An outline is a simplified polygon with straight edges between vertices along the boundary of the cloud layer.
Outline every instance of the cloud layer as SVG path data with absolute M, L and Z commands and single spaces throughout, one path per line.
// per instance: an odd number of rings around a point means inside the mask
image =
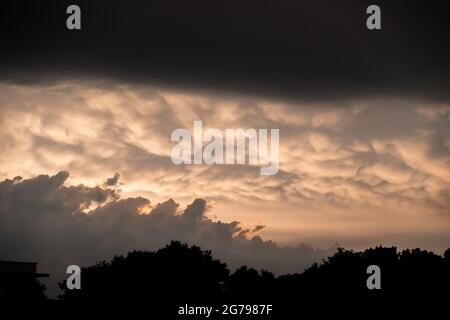
M 366 8 L 374 2 L 367 0 L 349 0 L 336 2 L 331 0 L 276 1 L 272 0 L 230 0 L 219 4 L 206 0 L 191 2 L 176 0 L 130 0 L 126 3 L 116 0 L 77 0 L 82 12 L 82 30 L 70 31 L 65 28 L 66 8 L 73 2 L 46 0 L 18 0 L 4 4 L 0 21 L 0 37 L 8 40 L 8 47 L 0 51 L 0 79 L 15 82 L 45 82 L 58 79 L 89 78 L 103 77 L 129 83 L 167 85 L 172 87 L 254 95 L 259 97 L 291 99 L 323 99 L 396 96 L 425 97 L 437 101 L 448 101 L 450 81 L 448 0 L 377 0 L 382 12 L 382 30 L 370 31 L 366 29 Z
M 71 171 L 75 182 L 99 183 L 99 174 L 106 176 L 118 171 L 126 185 L 123 190 L 128 194 L 143 195 L 138 192 L 151 192 L 160 200 L 175 196 L 187 201 L 196 196 L 219 200 L 231 200 L 245 202 L 263 201 L 299 203 L 325 203 L 348 206 L 423 206 L 445 212 L 449 210 L 450 160 L 450 106 L 446 104 L 433 104 L 429 102 L 388 99 L 324 103 L 316 102 L 289 104 L 266 100 L 227 96 L 223 97 L 163 90 L 150 87 L 133 87 L 116 84 L 61 83 L 51 86 L 0 86 L 1 118 L 1 176 L 5 178 L 14 175 L 32 176 L 44 172 Z M 280 128 L 280 172 L 274 177 L 259 176 L 259 168 L 252 166 L 176 166 L 171 162 L 170 153 L 174 143 L 170 141 L 171 132 L 178 128 L 192 129 L 194 120 L 202 120 L 205 128 Z
M 124 199 L 107 207 L 115 211 L 120 204 L 135 211 L 151 199 L 155 204 L 173 198 L 184 208 L 197 198 L 206 199 L 214 209 L 211 217 L 229 222 L 223 224 L 209 224 L 236 233 L 229 221 L 239 221 L 250 226 L 266 225 L 260 235 L 288 245 L 306 241 L 314 246 L 329 247 L 335 242 L 359 248 L 378 244 L 408 246 L 420 246 L 438 251 L 448 246 L 450 219 L 450 148 L 449 104 L 405 99 L 372 99 L 330 102 L 311 101 L 288 103 L 281 101 L 170 90 L 155 87 L 126 85 L 110 82 L 79 82 L 55 83 L 50 85 L 0 85 L 0 179 L 12 179 L 18 175 L 28 178 L 44 173 L 56 175 L 51 180 L 59 187 L 66 178 L 69 185 L 99 186 L 95 190 L 87 186 L 80 201 L 77 187 L 60 188 L 71 211 L 78 210 L 81 202 L 84 210 L 93 209 L 92 201 L 103 202 L 118 196 L 106 190 L 120 188 Z M 170 141 L 171 132 L 179 127 L 192 130 L 193 120 L 202 120 L 205 128 L 280 128 L 280 172 L 274 176 L 261 176 L 257 166 L 176 166 L 171 162 L 170 153 L 174 143 Z M 29 190 L 27 197 L 39 199 L 39 188 Z M 70 177 L 57 175 L 58 171 L 70 171 Z M 36 233 L 30 223 L 26 233 Z M 137 225 L 140 217 L 128 220 Z M 53 220 L 45 220 L 48 226 Z M 118 249 L 122 242 L 117 240 Z

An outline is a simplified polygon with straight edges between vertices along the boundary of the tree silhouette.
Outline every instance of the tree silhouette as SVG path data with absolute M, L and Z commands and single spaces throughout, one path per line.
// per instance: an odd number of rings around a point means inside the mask
M 124 256 L 116 256 L 109 262 L 103 261 L 82 269 L 82 290 L 68 290 L 63 282 L 59 283 L 63 290 L 60 307 L 73 309 L 80 306 L 89 306 L 111 311 L 123 308 L 130 310 L 147 310 L 151 305 L 151 315 L 166 319 L 181 319 L 177 313 L 178 307 L 187 305 L 211 305 L 219 308 L 222 304 L 270 304 L 274 306 L 273 319 L 286 319 L 298 314 L 311 314 L 323 316 L 342 316 L 359 318 L 368 312 L 381 316 L 388 312 L 392 315 L 397 312 L 402 316 L 414 314 L 419 310 L 431 310 L 448 296 L 450 285 L 450 248 L 442 256 L 420 249 L 407 249 L 399 252 L 395 247 L 375 247 L 360 252 L 339 248 L 335 254 L 319 263 L 314 264 L 302 273 L 283 275 L 276 277 L 268 271 L 259 271 L 243 266 L 232 272 L 220 261 L 213 258 L 210 251 L 205 251 L 197 247 L 174 241 L 167 246 L 155 252 L 133 251 Z M 367 269 L 372 264 L 381 268 L 381 290 L 369 290 L 366 285 Z
M 227 280 L 229 273 L 226 265 L 218 260 L 213 259 L 210 251 L 203 251 L 197 246 L 190 247 L 174 240 L 170 245 L 155 252 L 133 251 L 124 256 L 116 256 L 109 262 L 102 261 L 90 267 L 82 268 L 82 290 L 68 290 L 64 282 L 60 282 L 60 287 L 64 290 L 61 299 L 67 302 L 105 304 L 116 303 L 138 305 L 143 302 L 154 301 L 164 304 L 167 300 L 172 304 L 180 304 L 201 302 L 205 303 L 212 302 L 211 297 L 217 298 L 223 294 L 223 283 Z

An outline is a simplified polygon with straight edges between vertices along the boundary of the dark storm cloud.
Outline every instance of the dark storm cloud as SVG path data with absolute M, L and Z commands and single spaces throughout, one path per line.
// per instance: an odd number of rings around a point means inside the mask
M 228 222 L 214 221 L 207 217 L 207 213 L 210 207 L 204 199 L 197 199 L 183 209 L 172 199 L 151 207 L 148 199 L 141 197 L 120 199 L 116 190 L 105 186 L 88 187 L 84 185 L 66 186 L 65 182 L 69 176 L 69 172 L 60 172 L 54 176 L 42 175 L 26 180 L 19 177 L 0 182 L 0 255 L 1 259 L 20 260 L 37 260 L 41 266 L 52 274 L 53 285 L 64 277 L 65 268 L 70 264 L 91 264 L 100 259 L 108 259 L 115 255 L 137 249 L 150 250 L 162 247 L 172 240 L 180 240 L 212 250 L 215 256 L 222 259 L 234 267 L 244 264 L 277 272 L 297 272 L 330 254 L 332 251 L 315 249 L 303 244 L 293 247 L 281 247 L 271 241 L 265 241 L 255 234 L 263 226 L 256 226 L 253 230 L 239 226 L 239 222 Z M 118 180 L 119 174 L 107 181 Z
M 119 173 L 115 173 L 115 175 L 113 177 L 109 178 L 104 182 L 104 186 L 107 187 L 115 186 L 118 182 L 120 177 L 120 175 Z
M 406 95 L 440 100 L 448 98 L 450 84 L 449 39 L 450 34 L 449 3 L 444 0 L 421 1 L 387 0 L 370 1 L 362 0 L 333 1 L 329 0 L 285 1 L 240 0 L 220 1 L 195 0 L 191 1 L 160 0 L 146 1 L 22 1 L 2 3 L 1 32 L 2 42 L 0 75 L 3 80 L 30 82 L 78 77 L 113 78 L 128 82 L 142 82 L 196 89 L 266 95 L 277 98 L 323 99 L 388 95 Z M 65 8 L 74 2 L 82 8 L 82 31 L 67 31 L 65 24 Z M 375 3 L 382 8 L 382 31 L 368 31 L 365 26 L 367 6 Z

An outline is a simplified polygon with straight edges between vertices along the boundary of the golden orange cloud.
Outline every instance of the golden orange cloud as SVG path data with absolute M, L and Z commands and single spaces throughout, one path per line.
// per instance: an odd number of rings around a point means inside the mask
M 330 104 L 314 103 L 287 103 L 247 97 L 225 97 L 111 83 L 99 85 L 81 82 L 63 83 L 54 85 L 0 85 L 0 178 L 19 176 L 30 177 L 42 173 L 53 174 L 62 170 L 70 171 L 69 184 L 97 185 L 115 172 L 120 172 L 123 196 L 144 196 L 156 203 L 173 197 L 185 205 L 198 196 L 220 204 L 210 213 L 229 221 L 234 219 L 253 225 L 260 223 L 268 226 L 263 233 L 288 242 L 303 236 L 314 242 L 334 236 L 344 240 L 363 237 L 380 240 L 388 233 L 392 239 L 419 238 L 434 234 L 439 235 L 449 228 L 450 196 L 450 105 L 422 105 L 420 101 L 404 101 L 396 107 L 396 101 L 372 100 Z M 280 128 L 280 172 L 274 176 L 261 176 L 256 166 L 174 166 L 170 159 L 172 130 L 179 128 L 192 128 L 193 120 L 202 120 L 205 126 L 215 128 Z M 140 213 L 148 213 L 151 207 L 143 207 Z

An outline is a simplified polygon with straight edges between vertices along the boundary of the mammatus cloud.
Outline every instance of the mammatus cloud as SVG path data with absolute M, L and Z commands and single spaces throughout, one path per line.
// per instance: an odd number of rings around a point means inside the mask
M 446 213 L 450 207 L 449 197 L 450 175 L 450 105 L 403 99 L 392 100 L 338 101 L 332 104 L 316 102 L 291 104 L 258 99 L 192 94 L 147 87 L 133 87 L 110 83 L 62 83 L 49 86 L 24 86 L 0 85 L 1 178 L 10 177 L 11 173 L 26 176 L 69 169 L 77 183 L 99 183 L 98 178 L 119 171 L 125 184 L 124 193 L 138 195 L 151 190 L 161 200 L 175 195 L 184 200 L 200 197 L 219 200 L 238 200 L 242 202 L 269 201 L 301 204 L 317 202 L 356 207 L 369 205 L 377 207 L 422 206 Z M 192 129 L 194 120 L 202 120 L 205 128 L 280 128 L 280 170 L 276 176 L 260 177 L 258 167 L 233 165 L 197 166 L 175 166 L 169 157 L 174 144 L 170 140 L 171 133 L 178 128 Z M 116 177 L 105 183 L 114 184 Z
M 91 187 L 83 185 L 72 186 L 66 185 L 69 172 L 60 172 L 54 176 L 42 175 L 29 179 L 16 178 L 0 182 L 0 257 L 13 260 L 38 261 L 42 269 L 51 272 L 53 282 L 64 277 L 65 268 L 70 264 L 85 265 L 136 249 L 151 250 L 159 248 L 174 240 L 196 244 L 213 251 L 214 255 L 234 267 L 244 264 L 259 268 L 269 269 L 277 273 L 298 272 L 311 264 L 330 254 L 332 250 L 319 250 L 303 244 L 293 247 L 280 247 L 274 242 L 264 240 L 255 234 L 264 227 L 260 225 L 249 228 L 242 227 L 239 222 L 226 222 L 216 221 L 208 217 L 209 205 L 204 199 L 197 199 L 183 209 L 172 199 L 154 205 L 144 197 L 121 198 L 116 187 L 117 182 Z M 117 174 L 106 182 L 119 178 Z
M 379 244 L 408 247 L 419 246 L 438 251 L 448 247 L 450 219 L 449 213 L 450 159 L 449 104 L 407 98 L 322 101 L 299 101 L 295 103 L 238 96 L 219 96 L 208 93 L 183 92 L 161 88 L 96 81 L 55 82 L 47 85 L 0 85 L 0 179 L 12 178 L 17 175 L 28 178 L 43 173 L 71 172 L 68 183 L 120 188 L 124 198 L 146 197 L 156 203 L 174 198 L 184 207 L 196 198 L 206 199 L 210 204 L 219 203 L 212 213 L 224 221 L 240 221 L 246 225 L 267 225 L 260 234 L 285 244 L 292 244 L 305 241 L 320 247 L 328 247 L 336 241 L 346 246 L 361 248 Z M 175 166 L 169 157 L 174 143 L 170 141 L 171 132 L 178 128 L 192 129 L 194 120 L 202 120 L 205 128 L 280 128 L 280 170 L 275 176 L 261 176 L 259 166 L 237 165 L 205 165 Z M 105 182 L 105 178 L 116 172 L 120 173 L 120 184 L 117 176 Z M 86 204 L 84 208 L 93 209 L 93 204 Z

